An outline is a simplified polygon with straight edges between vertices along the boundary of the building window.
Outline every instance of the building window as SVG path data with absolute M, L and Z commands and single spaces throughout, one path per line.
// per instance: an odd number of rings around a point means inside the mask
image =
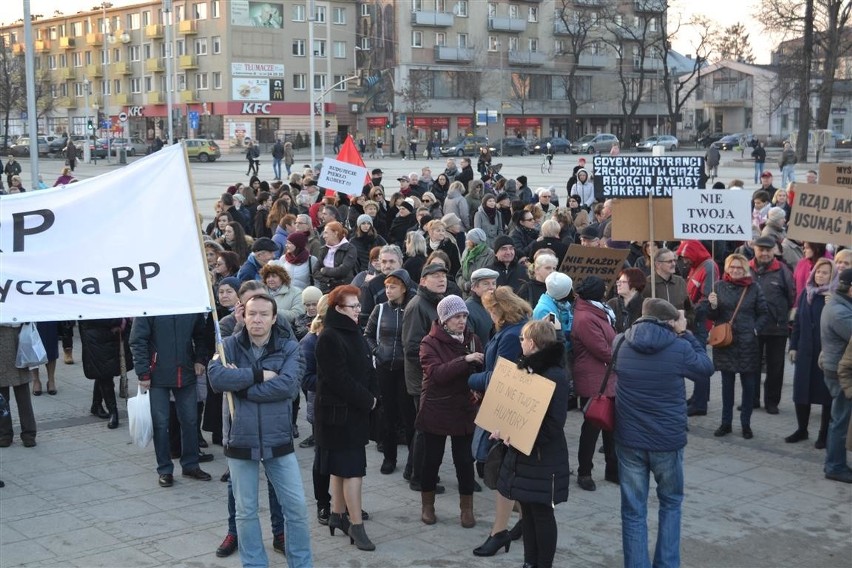
M 418 12 L 423 10 L 422 1 L 423 0 L 412 0 L 412 12 Z
M 186 41 L 182 39 L 180 40 L 176 40 L 175 43 L 176 54 L 179 56 L 187 55 L 186 48 Z
M 457 36 L 457 46 L 460 48 L 467 48 L 468 46 L 468 34 L 464 33 L 459 33 Z
M 437 32 L 435 35 L 435 45 L 440 46 L 446 46 L 446 33 L 442 32 Z
M 516 52 L 519 51 L 519 37 L 513 36 L 508 38 L 508 51 Z M 499 48 L 499 42 L 498 44 L 498 50 Z
M 153 79 L 151 76 L 147 76 L 145 77 L 144 78 L 144 92 L 151 92 L 153 89 Z
M 529 6 L 528 22 L 534 23 L 538 22 L 538 7 L 534 6 Z
M 148 43 L 143 45 L 143 55 L 145 59 L 149 59 L 153 57 L 153 45 L 150 43 Z
M 334 7 L 333 10 L 333 24 L 343 25 L 346 24 L 346 9 L 342 7 Z
M 530 38 L 529 41 L 529 51 L 533 52 L 537 52 L 538 50 L 538 39 L 536 38 Z
M 67 58 L 66 54 L 62 53 L 63 54 L 59 54 L 58 62 L 59 68 L 63 68 L 67 67 Z
M 316 6 L 315 19 L 316 23 L 326 23 L 326 6 Z
M 92 55 L 91 51 L 86 51 L 85 54 L 85 64 L 90 66 L 93 62 Z
M 411 47 L 419 48 L 423 47 L 422 38 L 422 31 L 412 31 L 411 42 Z
M 488 39 L 488 51 L 494 52 L 498 51 L 499 45 L 499 41 L 497 37 L 495 36 L 489 36 Z
M 101 81 L 101 94 L 104 95 L 110 95 L 111 93 L 110 87 L 111 87 L 110 83 L 107 81 Z
M 207 20 L 207 6 L 205 2 L 198 2 L 193 5 L 193 15 L 194 19 L 199 20 Z
M 648 22 L 648 30 L 652 32 L 656 32 L 657 30 L 657 21 L 655 18 L 651 18 Z
M 85 96 L 86 92 L 86 85 L 83 83 L 76 83 L 74 84 L 75 92 L 75 96 L 79 98 Z
M 211 3 L 211 17 L 214 18 L 219 18 L 220 16 L 220 0 L 213 0 Z
M 208 51 L 207 38 L 200 38 L 195 40 L 195 55 L 207 55 Z
M 370 5 L 365 2 L 361 4 L 361 15 L 362 17 L 366 17 L 370 16 L 370 10 L 369 12 Z
M 489 2 L 487 6 L 488 12 L 488 17 L 491 18 L 496 17 L 497 13 L 497 8 L 496 4 L 492 3 Z
M 208 77 L 208 73 L 196 73 L 195 78 L 195 86 L 196 90 L 209 90 Z
M 141 93 L 142 91 L 142 78 L 131 78 L 130 83 L 130 92 L 134 94 Z
M 518 5 L 510 4 L 509 7 L 509 18 L 512 19 L 518 19 L 519 17 L 520 10 Z
M 214 36 L 211 38 L 212 46 L 212 53 L 215 54 L 220 54 L 221 52 L 221 37 L 219 36 Z
M 555 50 L 556 54 L 564 54 L 565 52 L 565 44 L 563 40 L 556 40 L 555 43 Z
M 213 72 L 212 75 L 212 79 L 213 89 L 222 89 L 222 73 L 220 72 Z
M 302 73 L 293 74 L 293 89 L 299 91 L 306 90 L 306 75 Z
M 313 55 L 316 57 L 325 57 L 326 53 L 326 40 L 314 40 L 313 51 Z
M 459 0 L 455 6 L 455 15 L 462 17 L 468 17 L 468 4 L 467 0 Z
M 314 74 L 313 79 L 313 91 L 323 91 L 327 88 L 326 81 L 326 74 Z
M 104 50 L 100 52 L 101 57 L 100 58 L 102 64 L 109 64 L 110 62 L 110 55 L 109 50 Z
M 48 69 L 53 70 L 57 69 L 57 65 L 56 56 L 54 55 L 49 55 L 48 58 Z
M 347 82 L 345 81 L 346 77 L 345 75 L 333 75 L 333 84 L 335 85 L 334 90 L 337 91 L 347 91 Z
M 436 3 L 436 11 L 440 13 L 442 13 L 446 12 L 446 4 L 445 0 L 436 0 L 435 5 Z
M 81 37 L 83 34 L 83 22 L 75 22 L 71 24 L 71 35 L 75 37 Z
M 295 39 L 292 43 L 292 55 L 297 56 L 305 56 L 305 39 Z
M 183 73 L 177 75 L 177 90 L 182 91 L 187 90 L 187 82 L 186 75 L 187 74 Z
M 121 60 L 121 49 L 119 48 L 114 48 L 112 51 L 113 62 L 120 62 Z
M 146 26 L 151 24 L 151 11 L 143 11 L 142 14 L 142 26 Z
M 122 91 L 121 84 L 121 80 L 116 78 L 113 82 L 113 89 L 115 94 L 120 94 Z
M 305 5 L 300 4 L 296 4 L 292 6 L 292 21 L 301 22 L 305 21 L 306 17 L 306 9 Z
M 333 56 L 336 58 L 341 58 L 346 59 L 346 43 L 343 41 L 333 41 Z
M 139 13 L 127 14 L 127 27 L 132 30 L 140 29 L 141 25 L 141 16 Z

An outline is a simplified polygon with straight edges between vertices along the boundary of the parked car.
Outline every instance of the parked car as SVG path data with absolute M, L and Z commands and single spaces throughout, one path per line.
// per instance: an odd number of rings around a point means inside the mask
M 526 156 L 531 152 L 528 144 L 523 138 L 512 137 L 497 141 L 493 145 L 498 155 L 507 156 L 519 155 Z
M 561 152 L 567 154 L 570 150 L 571 143 L 568 139 L 561 137 L 546 137 L 538 141 L 533 147 L 533 153 L 542 153 L 542 148 L 546 149 L 547 142 L 551 142 L 551 150 L 553 153 L 557 153 Z
M 848 137 L 846 138 L 841 140 L 836 143 L 837 147 L 840 148 L 852 148 L 852 137 Z
M 93 158 L 106 158 L 108 149 L 107 143 L 107 139 L 101 138 L 102 139 L 90 140 L 89 139 L 90 155 Z
M 705 148 L 707 148 L 713 143 L 717 141 L 727 135 L 721 132 L 712 132 L 714 133 L 709 133 L 702 136 L 697 139 L 697 143 Z
M 711 146 L 719 149 L 720 150 L 731 150 L 735 147 L 739 145 L 739 142 L 743 135 L 738 133 L 727 135 L 716 141 L 711 144 Z
M 652 151 L 653 147 L 657 145 L 661 145 L 670 151 L 676 151 L 679 147 L 679 142 L 676 137 L 669 135 L 661 135 L 657 136 L 650 136 L 641 141 L 636 144 L 636 152 L 648 151 Z
M 441 156 L 474 156 L 478 154 L 481 147 L 488 145 L 488 141 L 487 137 L 481 136 L 467 136 L 459 138 L 456 142 L 440 148 Z
M 62 153 L 67 143 L 68 139 L 67 137 L 63 136 L 54 138 L 48 142 L 48 150 L 49 154 L 58 154 Z
M 111 146 L 110 150 L 112 155 L 118 155 L 121 149 L 126 148 L 127 156 L 145 155 L 149 146 L 143 139 L 136 137 L 131 138 L 113 138 L 111 142 Z
M 21 137 L 11 146 L 10 151 L 11 154 L 16 157 L 29 157 L 30 153 L 30 137 Z M 37 136 L 38 154 L 41 156 L 46 156 L 49 152 L 49 144 L 47 139 L 42 136 Z
M 201 162 L 211 162 L 221 157 L 221 152 L 219 147 L 213 140 L 201 139 L 186 139 L 185 143 L 188 157 L 192 159 L 196 159 Z
M 598 153 L 606 153 L 610 151 L 613 145 L 619 142 L 617 138 L 614 134 L 587 134 L 571 144 L 570 146 L 572 154 L 583 153 L 593 154 Z

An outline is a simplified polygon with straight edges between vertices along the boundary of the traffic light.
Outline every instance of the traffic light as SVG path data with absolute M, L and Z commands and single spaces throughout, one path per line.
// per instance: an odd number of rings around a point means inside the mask
M 87 123 L 87 126 L 88 130 L 93 131 L 95 130 L 95 127 L 93 122 L 90 118 Z
M 390 119 L 387 119 L 386 122 L 386 129 L 388 129 L 392 128 L 392 124 Z

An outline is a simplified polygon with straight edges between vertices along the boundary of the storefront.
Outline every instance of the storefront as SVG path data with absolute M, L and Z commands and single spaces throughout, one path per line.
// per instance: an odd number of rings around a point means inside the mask
M 296 148 L 310 145 L 310 133 L 311 108 L 309 103 L 266 102 L 245 103 L 241 101 L 216 104 L 217 111 L 222 115 L 224 123 L 224 147 L 236 149 L 244 146 L 248 140 L 255 140 L 264 145 L 273 144 L 277 138 L 292 141 Z M 325 118 L 320 114 L 314 116 L 315 131 L 324 135 L 327 140 L 332 140 L 338 130 L 337 105 L 333 103 L 325 103 Z
M 505 117 L 505 137 L 522 137 L 526 139 L 531 139 L 541 137 L 542 121 L 541 117 L 510 117 Z

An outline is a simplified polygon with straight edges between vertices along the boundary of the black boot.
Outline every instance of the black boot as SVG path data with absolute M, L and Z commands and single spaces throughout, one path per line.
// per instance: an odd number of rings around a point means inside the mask
M 116 397 L 113 382 L 111 378 L 109 381 L 100 381 L 102 388 L 102 395 L 109 414 L 108 429 L 116 429 L 119 425 L 119 421 Z
M 109 414 L 103 407 L 102 403 L 103 399 L 100 387 L 99 381 L 95 380 L 93 384 L 92 404 L 90 409 L 90 413 L 98 418 L 105 419 L 109 418 Z

